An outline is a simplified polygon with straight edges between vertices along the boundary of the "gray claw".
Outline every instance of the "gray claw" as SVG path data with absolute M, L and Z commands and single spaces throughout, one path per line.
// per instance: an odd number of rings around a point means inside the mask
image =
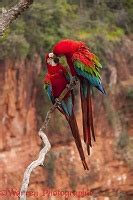
M 55 102 L 59 105 L 61 105 L 61 101 L 57 98 L 56 97 Z

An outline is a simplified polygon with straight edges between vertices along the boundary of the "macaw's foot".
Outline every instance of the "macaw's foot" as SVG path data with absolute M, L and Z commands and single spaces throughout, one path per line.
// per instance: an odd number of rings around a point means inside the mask
M 78 77 L 76 76 L 72 76 L 70 83 L 72 83 L 76 85 L 78 81 Z
M 60 106 L 61 105 L 61 101 L 57 98 L 55 99 L 55 103 L 59 105 Z

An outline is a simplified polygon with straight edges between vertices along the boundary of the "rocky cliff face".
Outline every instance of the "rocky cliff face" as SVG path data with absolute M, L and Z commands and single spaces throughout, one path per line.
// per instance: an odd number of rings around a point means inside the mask
M 82 167 L 76 148 L 67 123 L 64 123 L 65 119 L 57 112 L 53 115 L 48 133 L 49 140 L 53 146 L 47 157 L 45 168 L 38 168 L 32 175 L 29 190 L 37 193 L 35 198 L 35 194 L 27 199 L 65 199 L 63 195 L 57 194 L 51 198 L 46 195 L 46 190 L 67 191 L 71 190 L 81 192 L 91 190 L 94 198 L 99 200 L 106 199 L 126 199 L 130 200 L 133 196 L 133 175 L 132 171 L 133 163 L 132 157 L 133 149 L 132 139 L 133 135 L 133 126 L 132 122 L 133 114 L 132 110 L 133 90 L 132 91 L 133 83 L 132 53 L 133 47 L 130 39 L 126 38 L 116 48 L 113 52 L 107 51 L 107 59 L 109 63 L 103 72 L 103 78 L 108 95 L 104 96 L 95 91 L 93 100 L 94 117 L 96 136 L 96 141 L 93 145 L 90 158 L 86 155 L 90 168 L 90 172 L 85 172 Z M 1 135 L 0 140 L 0 178 L 0 190 L 12 189 L 19 190 L 25 168 L 32 160 L 36 159 L 38 152 L 41 147 L 37 132 L 40 119 L 37 106 L 40 104 L 41 90 L 37 83 L 41 68 L 41 62 L 37 54 L 33 61 L 14 61 L 8 60 L 0 62 L 0 131 Z M 77 101 L 76 110 L 77 121 L 82 135 L 81 118 L 80 101 Z M 2 199 L 16 199 L 18 198 L 8 193 L 3 194 Z M 77 199 L 78 197 L 73 194 L 67 199 Z M 48 107 L 45 102 L 42 110 L 47 111 Z M 81 199 L 90 199 L 89 193 L 87 194 Z M 43 190 L 45 195 L 41 197 Z
M 37 118 L 35 104 L 36 94 L 36 90 L 35 81 L 39 72 L 40 62 L 35 55 L 34 61 L 29 63 L 28 61 L 14 61 L 8 60 L 0 62 L 0 115 L 0 161 L 0 178 L 0 188 L 7 188 L 18 187 L 22 178 L 21 172 L 23 174 L 24 169 L 27 165 L 37 153 L 39 149 L 39 141 L 37 135 Z M 6 195 L 4 199 L 9 199 Z

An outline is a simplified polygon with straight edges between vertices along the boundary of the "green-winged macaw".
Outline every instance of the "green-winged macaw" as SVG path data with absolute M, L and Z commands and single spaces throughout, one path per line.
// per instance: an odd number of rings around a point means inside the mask
M 105 91 L 103 86 L 101 82 L 100 70 L 102 67 L 97 56 L 95 54 L 91 53 L 89 49 L 84 42 L 72 40 L 70 39 L 66 39 L 58 42 L 53 48 L 54 57 L 55 56 L 59 57 L 61 56 L 65 56 L 67 60 L 68 65 L 69 65 L 72 76 L 76 76 L 79 78 L 80 82 L 81 105 L 82 109 L 83 126 L 84 140 L 87 146 L 87 150 L 89 155 L 90 153 L 90 148 L 92 145 L 92 136 L 95 142 L 95 140 L 94 128 L 93 123 L 92 107 L 91 96 L 91 87 L 95 87 L 99 90 L 105 95 Z

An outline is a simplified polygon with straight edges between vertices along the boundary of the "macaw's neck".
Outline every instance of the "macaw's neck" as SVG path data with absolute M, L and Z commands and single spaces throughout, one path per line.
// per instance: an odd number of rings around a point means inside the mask
M 72 61 L 72 57 L 70 56 L 66 56 L 67 62 L 69 66 L 72 76 L 76 76 L 76 72 Z
M 57 73 L 59 70 L 60 69 L 58 65 L 53 66 L 49 65 L 47 65 L 48 73 L 52 75 L 53 74 Z

